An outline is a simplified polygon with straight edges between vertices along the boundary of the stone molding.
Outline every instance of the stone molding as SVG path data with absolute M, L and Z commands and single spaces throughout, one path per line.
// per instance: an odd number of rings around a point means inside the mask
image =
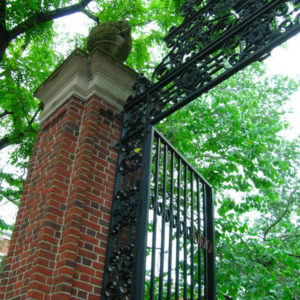
M 136 80 L 137 73 L 133 70 L 118 61 L 98 50 L 90 54 L 86 53 L 80 49 L 76 49 L 49 77 L 35 92 L 35 97 L 43 101 L 44 107 L 44 111 L 40 117 L 40 122 L 43 123 L 72 96 L 78 97 L 85 102 L 93 96 L 96 96 L 113 105 L 121 111 L 128 97 L 133 94 L 132 88 Z

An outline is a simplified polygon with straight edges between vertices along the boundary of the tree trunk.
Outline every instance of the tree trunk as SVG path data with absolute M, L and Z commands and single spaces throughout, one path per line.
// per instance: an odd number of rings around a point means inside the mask
M 9 44 L 8 40 L 4 37 L 3 38 L 0 34 L 0 62 L 2 62 L 6 49 L 7 48 Z

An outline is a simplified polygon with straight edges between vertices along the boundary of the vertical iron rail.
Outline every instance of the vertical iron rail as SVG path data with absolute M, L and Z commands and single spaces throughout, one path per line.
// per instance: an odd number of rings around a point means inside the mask
M 165 252 L 164 254 L 165 248 L 165 231 L 166 203 L 166 199 L 167 179 L 167 157 L 168 147 L 165 143 L 164 147 L 163 164 L 163 181 L 162 210 L 162 224 L 161 239 L 160 248 L 161 246 L 160 252 L 161 250 L 160 257 L 160 265 L 159 286 L 159 294 L 158 299 L 163 299 L 163 293 L 164 273 L 164 258 Z
M 173 205 L 174 185 L 174 152 L 171 152 L 171 162 L 170 169 L 171 175 L 170 173 L 171 178 L 170 189 L 170 204 L 169 229 L 169 242 L 168 249 L 169 247 L 168 267 L 168 273 L 167 292 L 167 299 L 171 299 L 171 284 L 172 282 L 171 277 L 172 257 L 172 244 L 173 238 L 172 240 L 173 232 Z
M 184 283 L 184 299 L 187 299 L 187 166 L 188 165 L 184 164 L 184 211 L 183 234 L 184 240 L 183 244 L 184 252 L 184 264 L 183 268 L 184 278 L 183 277 Z
M 181 225 L 180 216 L 180 204 L 181 184 L 181 162 L 179 158 L 180 157 L 177 157 L 178 161 L 177 174 L 178 174 L 177 183 L 177 197 L 176 201 L 177 211 L 176 218 L 177 216 L 176 233 L 176 274 L 175 293 L 175 300 L 179 300 L 179 269 L 180 249 L 180 229 Z
M 147 237 L 148 227 L 148 221 L 150 186 L 151 169 L 152 165 L 151 160 L 152 162 L 153 134 L 153 127 L 149 124 L 146 129 L 146 132 L 143 145 L 144 146 L 143 153 L 143 158 L 142 162 L 141 171 L 140 187 L 138 195 L 138 211 L 136 229 L 136 242 L 134 256 L 134 260 L 133 271 L 135 275 L 134 283 L 132 281 L 132 298 L 130 299 L 139 300 L 144 299 L 145 268 L 146 260 Z
M 207 252 L 207 280 L 208 278 L 207 287 L 207 299 L 212 300 L 216 300 L 216 282 L 215 259 L 215 242 L 214 219 L 214 212 L 213 208 L 214 206 L 212 188 L 205 185 L 206 199 L 207 203 L 206 208 L 207 209 L 206 214 L 207 218 L 206 225 L 206 233 L 207 239 L 210 243 L 209 248 Z
M 201 226 L 201 220 L 200 201 L 200 193 L 199 182 L 199 178 L 197 178 L 197 225 L 197 233 L 196 238 L 195 236 L 198 246 L 200 242 Z M 202 272 L 201 267 L 201 253 L 200 248 L 197 252 L 197 254 L 198 262 L 197 260 L 198 266 L 198 274 L 197 272 L 198 278 L 198 300 L 200 300 L 202 295 L 201 277 Z
M 191 199 L 190 210 L 191 214 L 190 216 L 191 220 L 191 224 L 190 226 L 191 230 L 190 233 L 191 253 L 190 271 L 191 281 L 191 286 L 190 298 L 193 299 L 194 297 L 194 179 L 193 172 L 191 172 L 191 184 L 190 188 L 191 192 Z
M 159 175 L 160 157 L 160 139 L 158 136 L 156 143 L 156 151 L 155 172 L 154 179 L 155 187 L 154 185 L 153 210 L 153 225 L 152 242 L 152 246 L 151 267 L 151 271 L 152 269 L 150 280 L 150 300 L 154 300 L 154 292 L 155 270 L 156 248 L 157 221 L 157 216 L 158 184 Z
M 120 203 L 119 198 L 118 200 L 118 195 L 121 191 L 122 175 L 120 170 L 120 166 L 126 155 L 122 149 L 121 143 L 118 147 L 119 149 L 119 153 L 117 163 L 117 169 L 115 178 L 113 200 L 111 212 L 111 218 L 109 228 L 109 232 L 106 252 L 105 261 L 105 265 L 103 281 L 102 288 L 102 296 L 101 298 L 105 299 L 109 299 L 110 295 L 110 291 L 111 287 L 113 288 L 114 283 L 111 279 L 112 275 L 111 267 L 110 266 L 112 257 L 113 257 L 115 245 L 115 240 L 117 239 L 118 244 L 119 234 L 117 238 L 116 238 L 114 233 L 114 225 L 113 218 L 114 212 L 116 212 L 119 207 Z M 128 117 L 128 115 L 125 111 L 122 118 L 122 124 L 125 124 Z M 121 131 L 121 139 L 125 136 L 126 129 L 123 125 Z
M 204 245 L 207 240 L 207 190 L 205 185 L 203 184 L 202 188 L 203 194 L 203 238 L 203 243 Z M 208 297 L 208 254 L 206 250 L 204 253 L 204 293 L 205 299 L 210 300 Z

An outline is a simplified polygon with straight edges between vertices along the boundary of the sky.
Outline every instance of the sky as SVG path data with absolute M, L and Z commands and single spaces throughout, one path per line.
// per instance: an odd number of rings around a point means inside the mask
M 272 52 L 270 57 L 265 61 L 267 65 L 267 72 L 270 74 L 281 74 L 288 75 L 295 78 L 300 76 L 300 33 L 298 35 L 292 38 L 283 46 L 275 48 Z M 89 27 L 93 24 L 84 14 L 75 14 L 59 20 L 56 23 L 62 33 L 70 33 L 74 32 L 86 35 L 88 34 Z M 286 136 L 291 139 L 300 134 L 300 124 L 299 120 L 300 112 L 300 89 L 297 93 L 293 94 L 288 108 L 294 111 L 290 115 L 289 113 L 288 119 L 291 125 L 291 129 L 287 131 Z M 13 224 L 16 216 L 17 211 L 15 206 L 9 203 L 6 204 L 0 203 L 0 218 L 3 218 L 6 223 Z M 0 157 L 0 167 L 6 159 Z M 63 52 L 63 45 L 58 45 L 58 49 Z
M 292 38 L 286 43 L 282 47 L 278 47 L 273 50 L 271 56 L 266 61 L 267 66 L 269 74 L 279 74 L 288 75 L 295 78 L 300 78 L 300 33 L 298 35 Z M 299 119 L 300 113 L 300 90 L 293 94 L 288 108 L 292 110 L 292 113 L 288 115 L 288 119 L 291 125 L 291 129 L 287 133 L 289 138 L 294 138 L 300 134 L 300 123 Z

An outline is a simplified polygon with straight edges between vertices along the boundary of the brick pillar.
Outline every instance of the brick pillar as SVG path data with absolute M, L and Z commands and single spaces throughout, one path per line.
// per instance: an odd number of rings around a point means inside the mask
M 119 141 L 120 127 L 120 113 L 135 81 L 135 72 L 118 62 L 103 56 L 99 52 L 89 55 L 77 49 L 43 84 L 36 92 L 36 96 L 44 101 L 45 108 L 41 120 L 41 124 L 32 157 L 9 250 L 0 290 L 0 299 L 100 299 L 108 230 L 114 183 L 117 152 L 114 146 Z

